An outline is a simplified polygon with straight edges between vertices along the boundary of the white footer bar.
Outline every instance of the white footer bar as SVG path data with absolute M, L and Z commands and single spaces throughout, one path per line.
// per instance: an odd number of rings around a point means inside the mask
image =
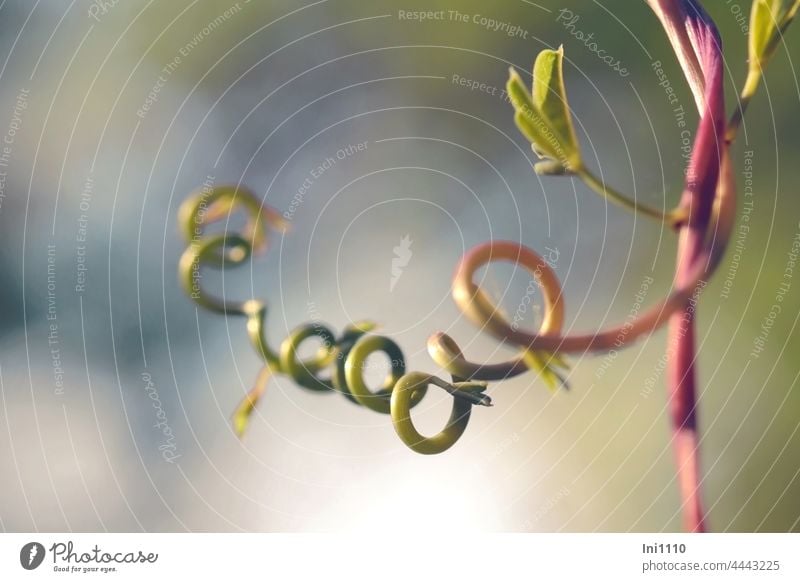
M 190 576 L 203 580 L 271 580 L 282 581 L 336 580 L 381 582 L 452 581 L 613 580 L 618 581 L 639 580 L 800 581 L 800 534 L 485 534 L 464 536 L 376 532 L 374 536 L 333 534 L 0 534 L 0 580 L 71 580 L 158 581 Z

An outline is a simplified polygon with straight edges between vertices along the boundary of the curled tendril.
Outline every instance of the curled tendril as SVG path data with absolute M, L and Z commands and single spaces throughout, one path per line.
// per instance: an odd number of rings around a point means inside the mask
M 243 265 L 256 253 L 266 251 L 268 229 L 285 229 L 286 224 L 276 211 L 264 206 L 248 189 L 222 185 L 195 191 L 179 208 L 180 227 L 188 245 L 179 262 L 179 276 L 186 293 L 200 306 L 215 312 L 245 317 L 249 341 L 265 363 L 253 386 L 237 407 L 233 415 L 233 427 L 236 434 L 242 436 L 259 401 L 264 395 L 269 379 L 276 374 L 286 375 L 301 387 L 313 391 L 338 391 L 353 402 L 377 412 L 391 415 L 397 434 L 411 449 L 424 454 L 440 453 L 451 447 L 465 431 L 472 405 L 491 406 L 491 399 L 485 394 L 486 384 L 454 376 L 452 383 L 435 377 L 414 372 L 406 375 L 405 357 L 400 347 L 389 338 L 371 333 L 376 325 L 364 320 L 346 327 L 338 338 L 328 327 L 318 323 L 307 323 L 293 330 L 276 351 L 271 347 L 266 336 L 267 304 L 255 299 L 239 301 L 216 297 L 203 289 L 201 269 L 207 267 L 218 269 Z M 430 384 L 439 387 L 453 395 L 453 412 L 444 429 L 433 437 L 423 437 L 414 427 L 410 412 L 424 397 Z M 381 387 L 376 390 L 369 389 L 364 378 L 368 358 L 375 353 L 384 353 L 390 359 L 390 369 Z M 213 223 L 228 222 L 237 211 L 244 214 L 247 222 L 240 233 L 212 233 L 207 230 Z M 321 344 L 311 358 L 301 359 L 298 355 L 302 346 L 311 340 Z
M 700 182 L 717 190 L 707 215 L 699 218 L 685 203 L 663 217 L 684 217 L 670 225 L 694 235 L 696 252 L 692 261 L 684 265 L 671 293 L 631 322 L 594 333 L 563 335 L 564 305 L 560 283 L 552 267 L 533 250 L 514 241 L 488 241 L 469 250 L 458 263 L 452 287 L 454 302 L 470 321 L 495 338 L 519 347 L 521 352 L 511 360 L 498 363 L 478 363 L 467 360 L 454 339 L 442 332 L 434 333 L 427 342 L 431 359 L 452 375 L 451 383 L 421 372 L 406 373 L 404 353 L 392 339 L 372 333 L 376 325 L 368 320 L 350 325 L 337 337 L 327 326 L 310 322 L 295 329 L 275 351 L 266 338 L 267 303 L 256 299 L 236 301 L 209 295 L 201 285 L 201 268 L 221 269 L 244 264 L 256 253 L 266 251 L 268 229 L 283 230 L 288 225 L 276 211 L 263 205 L 250 190 L 231 186 L 207 187 L 192 194 L 179 209 L 179 222 L 188 246 L 180 259 L 179 272 L 183 288 L 198 305 L 215 312 L 243 316 L 250 342 L 265 363 L 254 385 L 236 409 L 233 418 L 234 432 L 242 436 L 272 374 L 286 375 L 303 388 L 314 391 L 337 391 L 356 404 L 391 416 L 395 430 L 405 444 L 421 454 L 444 452 L 463 435 L 473 405 L 491 406 L 484 382 L 502 380 L 533 370 L 552 387 L 567 386 L 561 371 L 567 369 L 564 354 L 615 349 L 655 330 L 681 311 L 721 260 L 735 220 L 735 192 L 727 147 L 718 152 L 718 166 L 714 166 L 710 138 L 720 136 L 716 116 L 703 114 L 698 134 L 701 143 L 694 155 L 693 168 L 718 167 L 719 173 L 706 172 L 708 179 Z M 475 281 L 476 271 L 499 260 L 527 269 L 544 295 L 544 314 L 539 331 L 532 332 L 513 326 Z M 542 125 L 566 126 L 559 117 L 569 116 L 560 69 L 562 51 L 547 51 L 537 62 L 534 76 L 558 94 L 561 104 L 548 99 L 540 86 L 531 97 L 512 72 L 512 85 L 521 101 L 530 101 Z M 423 437 L 415 428 L 409 411 L 423 399 L 430 384 L 447 390 L 453 397 L 453 411 L 443 431 L 431 437 Z M 392 362 L 382 386 L 372 391 L 363 377 L 368 357 L 381 352 Z M 227 229 L 230 218 L 241 211 L 246 221 L 241 231 L 232 233 Z M 302 346 L 311 340 L 320 344 L 315 354 L 305 360 L 298 356 Z M 207 232 L 209 227 L 224 220 L 226 229 L 220 233 Z M 530 138 L 541 139 L 540 133 L 530 130 Z M 695 185 L 690 181 L 686 191 L 692 195 Z M 625 204 L 635 212 L 641 209 L 635 204 Z
M 633 321 L 622 326 L 586 335 L 562 335 L 564 307 L 560 282 L 548 262 L 529 247 L 510 241 L 491 241 L 472 248 L 460 259 L 451 290 L 456 304 L 470 321 L 496 338 L 520 346 L 520 354 L 506 363 L 478 363 L 467 360 L 453 337 L 438 331 L 428 339 L 428 351 L 433 361 L 452 375 L 452 383 L 421 372 L 406 373 L 405 359 L 399 346 L 389 338 L 371 333 L 377 326 L 368 320 L 349 325 L 338 338 L 327 326 L 311 322 L 294 329 L 275 351 L 266 340 L 267 303 L 254 299 L 235 301 L 210 295 L 201 284 L 201 267 L 220 269 L 245 264 L 254 254 L 266 251 L 268 229 L 286 229 L 286 224 L 276 211 L 261 204 L 250 190 L 222 185 L 194 192 L 179 209 L 179 221 L 188 245 L 179 262 L 179 275 L 185 291 L 198 305 L 215 312 L 246 317 L 247 337 L 265 363 L 252 387 L 233 413 L 234 432 L 242 437 L 272 375 L 284 374 L 306 390 L 339 392 L 355 403 L 380 413 L 390 414 L 398 436 L 410 449 L 423 454 L 441 453 L 451 447 L 464 433 L 473 405 L 490 406 L 486 382 L 511 378 L 533 370 L 552 386 L 567 384 L 558 370 L 568 368 L 562 354 L 617 348 L 661 326 L 691 298 L 697 286 L 719 263 L 734 221 L 734 194 L 729 159 L 725 156 L 703 253 L 686 284 L 676 287 L 671 294 Z M 527 270 L 544 293 L 544 317 L 536 334 L 513 327 L 474 280 L 476 271 L 496 261 L 510 262 Z M 426 438 L 416 430 L 409 411 L 422 400 L 430 384 L 447 390 L 454 398 L 451 416 L 442 432 Z M 369 355 L 382 352 L 390 360 L 390 369 L 381 388 L 372 391 L 366 384 L 363 374 Z M 238 211 L 243 211 L 247 220 L 241 234 L 207 232 L 212 223 L 229 220 Z M 300 359 L 298 353 L 303 343 L 314 340 L 321 345 L 311 358 Z M 327 369 L 330 378 L 322 377 Z
M 496 338 L 509 341 L 529 352 L 544 354 L 558 354 L 606 351 L 632 342 L 665 324 L 672 315 L 683 308 L 706 278 L 712 273 L 721 260 L 735 220 L 735 191 L 730 186 L 731 181 L 729 160 L 725 155 L 722 165 L 722 176 L 702 252 L 702 259 L 695 263 L 686 282 L 675 287 L 671 293 L 635 319 L 622 325 L 587 334 L 560 335 L 563 318 L 563 306 L 560 283 L 545 261 L 531 249 L 516 242 L 504 241 L 492 241 L 480 244 L 466 253 L 457 268 L 453 286 L 453 297 L 459 307 L 470 320 Z M 503 260 L 513 262 L 540 276 L 534 276 L 544 295 L 544 320 L 538 333 L 533 333 L 511 326 L 474 281 L 475 271 L 490 263 Z M 429 341 L 429 353 L 442 366 L 474 378 L 493 379 L 518 375 L 527 369 L 522 357 L 504 364 L 479 366 L 455 356 L 446 334 L 436 334 Z
M 179 209 L 179 222 L 189 245 L 180 260 L 179 273 L 186 292 L 201 306 L 216 312 L 245 316 L 250 341 L 265 363 L 254 385 L 236 409 L 233 419 L 234 431 L 241 436 L 273 373 L 289 375 L 298 385 L 313 391 L 338 391 L 357 404 L 391 416 L 396 433 L 409 448 L 424 455 L 447 451 L 464 433 L 474 405 L 492 406 L 485 381 L 506 379 L 534 369 L 550 386 L 567 385 L 559 371 L 567 368 L 563 354 L 605 351 L 621 347 L 673 320 L 669 332 L 677 347 L 669 362 L 668 387 L 684 520 L 688 531 L 706 531 L 705 514 L 702 503 L 696 415 L 694 308 L 689 304 L 721 262 L 735 222 L 736 194 L 729 147 L 780 39 L 800 9 L 800 0 L 755 0 L 750 21 L 749 72 L 736 110 L 726 125 L 721 40 L 715 24 L 697 0 L 646 0 L 662 23 L 693 94 L 700 117 L 680 204 L 668 212 L 645 206 L 609 187 L 586 168 L 574 128 L 563 76 L 563 48 L 541 51 L 534 64 L 530 91 L 512 67 L 507 88 L 518 127 L 542 161 L 533 166 L 538 175 L 575 175 L 599 195 L 628 209 L 663 222 L 678 232 L 678 253 L 673 288 L 668 295 L 626 324 L 592 333 L 563 335 L 564 304 L 559 280 L 550 265 L 532 249 L 511 241 L 488 241 L 469 250 L 458 264 L 452 287 L 454 301 L 469 320 L 498 340 L 516 345 L 521 351 L 513 359 L 500 363 L 480 364 L 467 360 L 455 340 L 441 331 L 427 339 L 431 359 L 452 375 L 451 383 L 424 372 L 407 372 L 402 351 L 391 339 L 370 333 L 376 326 L 370 322 L 353 323 L 338 338 L 325 326 L 307 323 L 291 333 L 277 352 L 269 347 L 265 334 L 266 304 L 258 300 L 230 301 L 207 294 L 200 284 L 200 267 L 222 268 L 244 264 L 254 253 L 266 249 L 267 229 L 287 226 L 277 212 L 262 205 L 250 191 L 222 185 L 194 193 Z M 474 281 L 477 270 L 499 260 L 527 269 L 543 293 L 545 312 L 538 332 L 517 329 Z M 420 402 L 432 384 L 453 395 L 451 416 L 439 434 L 425 437 L 416 430 L 410 410 Z M 379 390 L 370 390 L 362 375 L 369 357 L 379 351 L 391 360 L 390 370 Z M 247 222 L 241 233 L 206 234 L 206 227 L 238 211 L 244 211 Z M 312 339 L 322 343 L 315 355 L 305 361 L 297 357 L 302 343 Z
M 493 261 L 509 261 L 526 269 L 543 292 L 545 313 L 539 332 L 542 337 L 559 334 L 563 323 L 564 311 L 560 284 L 554 271 L 547 261 L 527 247 L 508 241 L 495 241 L 476 246 L 464 256 L 458 266 L 453 285 L 453 297 L 458 307 L 471 321 L 497 338 L 503 339 L 505 330 L 511 331 L 513 327 L 489 298 L 487 294 L 473 283 L 473 275 L 480 267 Z M 509 361 L 496 364 L 479 364 L 466 360 L 454 340 L 444 333 L 435 333 L 428 341 L 429 353 L 434 361 L 455 376 L 479 380 L 501 380 L 519 375 L 531 369 L 537 370 L 546 382 L 553 386 L 566 383 L 554 368 L 558 367 L 567 368 L 566 364 L 554 349 L 543 349 L 533 346 L 525 347 L 519 356 Z

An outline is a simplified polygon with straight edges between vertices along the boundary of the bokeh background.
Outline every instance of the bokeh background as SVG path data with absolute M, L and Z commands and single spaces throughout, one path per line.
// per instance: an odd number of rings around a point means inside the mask
M 675 531 L 681 526 L 663 384 L 664 331 L 614 355 L 571 357 L 570 392 L 551 393 L 534 373 L 490 386 L 495 407 L 475 410 L 463 440 L 441 456 L 421 457 L 404 447 L 387 418 L 354 405 L 338 395 L 310 393 L 281 378 L 273 380 L 243 441 L 231 431 L 230 414 L 254 380 L 260 363 L 247 342 L 243 321 L 200 311 L 179 289 L 175 268 L 184 245 L 177 232 L 176 209 L 203 182 L 244 184 L 282 213 L 294 204 L 290 233 L 273 235 L 271 251 L 223 278 L 207 273 L 202 283 L 233 298 L 264 297 L 270 304 L 269 337 L 275 345 L 300 323 L 319 318 L 339 330 L 351 321 L 370 318 L 404 348 L 410 370 L 438 372 L 424 350 L 428 334 L 446 329 L 474 360 L 496 361 L 513 353 L 464 322 L 449 295 L 452 270 L 466 248 L 492 238 L 519 240 L 551 257 L 565 289 L 569 329 L 586 331 L 621 322 L 635 306 L 642 283 L 653 278 L 644 305 L 669 292 L 676 239 L 668 229 L 606 204 L 577 180 L 534 176 L 534 155 L 513 126 L 511 108 L 501 94 L 509 65 L 527 72 L 538 50 L 564 44 L 568 91 L 588 164 L 617 188 L 653 205 L 672 206 L 678 199 L 686 159 L 675 107 L 683 106 L 691 136 L 698 117 L 658 21 L 643 2 L 521 0 L 433 2 L 122 0 L 113 2 L 4 0 L 0 6 L 0 171 L 0 396 L 0 528 L 9 531 L 396 531 Z M 751 109 L 733 156 L 748 229 L 737 228 L 729 254 L 701 299 L 699 323 L 703 476 L 711 527 L 715 531 L 800 531 L 800 407 L 797 321 L 800 281 L 791 279 L 778 317 L 770 318 L 800 226 L 797 58 L 800 54 L 800 30 L 790 30 Z M 748 1 L 706 2 L 725 39 L 729 109 L 745 72 Z M 527 292 L 528 277 L 506 266 L 489 268 L 484 287 L 513 315 Z M 423 430 L 438 431 L 449 414 L 449 396 L 432 391 L 414 416 Z M 628 76 L 612 70 L 574 32 L 580 30 L 622 63 Z M 405 236 L 411 240 L 409 261 L 392 287 L 393 251 Z M 417 22 L 400 15 L 414 10 L 445 10 L 443 20 Z M 652 67 L 660 60 L 679 103 L 672 104 Z M 524 324 L 535 328 L 541 296 L 536 291 Z M 337 151 L 361 142 L 363 150 L 336 160 Z M 491 30 L 481 17 L 519 28 Z M 766 338 L 762 353 L 752 353 L 758 336 Z M 336 161 L 321 173 L 314 170 L 331 156 Z M 301 201 L 296 192 L 316 172 Z M 752 196 L 744 196 L 744 179 L 752 180 Z M 486 85 L 472 91 L 460 78 Z

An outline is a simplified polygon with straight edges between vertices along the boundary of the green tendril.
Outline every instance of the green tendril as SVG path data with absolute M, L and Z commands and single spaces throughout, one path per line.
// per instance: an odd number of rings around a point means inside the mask
M 255 409 L 265 392 L 270 378 L 278 374 L 287 376 L 298 385 L 315 392 L 339 392 L 356 404 L 384 414 L 391 414 L 396 426 L 410 425 L 409 411 L 421 401 L 427 391 L 427 384 L 416 387 L 404 396 L 397 405 L 392 405 L 392 396 L 403 379 L 416 376 L 406 374 L 405 356 L 399 346 L 389 338 L 371 333 L 377 327 L 373 322 L 363 321 L 348 325 L 338 339 L 328 327 L 318 323 L 308 323 L 297 328 L 281 343 L 279 350 L 273 349 L 267 340 L 267 304 L 256 299 L 240 301 L 218 297 L 206 291 L 202 284 L 201 268 L 222 270 L 242 265 L 267 248 L 268 229 L 286 229 L 286 224 L 276 211 L 263 205 L 250 190 L 222 185 L 195 191 L 180 207 L 178 215 L 181 230 L 188 245 L 179 262 L 178 269 L 181 286 L 196 304 L 213 312 L 244 317 L 250 343 L 264 363 L 254 384 L 235 409 L 231 419 L 234 433 L 241 438 L 246 432 Z M 483 392 L 487 388 L 484 383 L 451 383 L 435 378 L 429 381 L 454 395 L 454 413 L 442 433 L 430 439 L 416 438 L 411 448 L 423 452 L 441 452 L 454 444 L 464 431 L 472 405 L 489 406 L 492 402 Z M 374 391 L 368 387 L 364 378 L 368 358 L 375 353 L 384 353 L 390 360 L 390 369 L 382 385 Z M 236 213 L 243 213 L 247 224 L 241 232 L 208 232 L 215 223 L 228 224 Z M 315 354 L 306 360 L 297 355 L 306 343 L 315 341 L 321 343 Z
M 256 299 L 232 300 L 215 296 L 203 288 L 201 269 L 206 268 L 221 270 L 246 264 L 254 255 L 267 249 L 269 230 L 285 230 L 286 224 L 276 211 L 263 205 L 250 190 L 224 185 L 202 189 L 192 193 L 179 210 L 180 227 L 188 245 L 179 262 L 179 278 L 186 293 L 199 306 L 214 312 L 245 317 L 247 334 L 251 344 L 264 363 L 253 386 L 239 403 L 232 416 L 233 431 L 238 437 L 243 436 L 272 375 L 284 375 L 303 388 L 317 392 L 339 392 L 352 402 L 376 412 L 391 415 L 393 424 L 402 441 L 415 451 L 426 454 L 443 452 L 452 446 L 465 431 L 473 406 L 491 406 L 485 381 L 505 379 L 534 369 L 552 387 L 567 384 L 553 366 L 567 367 L 562 359 L 550 353 L 525 350 L 513 361 L 497 364 L 480 364 L 467 361 L 455 341 L 444 333 L 434 334 L 427 344 L 433 360 L 452 375 L 452 382 L 417 372 L 406 373 L 405 357 L 400 347 L 389 338 L 373 333 L 377 326 L 369 320 L 350 324 L 337 338 L 327 326 L 317 323 L 307 323 L 293 330 L 276 351 L 270 346 L 266 335 L 267 303 Z M 431 437 L 425 437 L 416 432 L 409 411 L 423 400 L 429 385 L 438 386 L 453 396 L 452 415 L 441 432 Z M 365 379 L 369 356 L 380 352 L 390 360 L 389 370 L 381 386 L 371 390 Z M 226 227 L 237 213 L 242 213 L 246 224 L 240 232 L 210 232 L 211 227 L 221 223 Z M 560 300 L 549 292 L 547 302 L 557 310 L 547 318 L 547 324 L 555 329 L 561 326 Z M 321 344 L 313 356 L 302 360 L 298 354 L 309 341 Z M 540 279 L 542 266 L 538 264 L 528 269 Z M 482 291 L 477 289 L 475 301 L 487 301 Z M 471 306 L 457 298 L 460 307 L 468 312 Z M 555 276 L 548 270 L 545 276 L 550 283 Z
M 391 416 L 395 432 L 408 447 L 421 454 L 438 454 L 452 447 L 465 432 L 473 406 L 492 406 L 485 381 L 505 380 L 533 370 L 552 388 L 569 387 L 563 373 L 570 368 L 562 354 L 609 351 L 663 326 L 671 316 L 683 310 L 699 282 L 705 280 L 719 264 L 735 220 L 735 198 L 728 151 L 720 159 L 720 174 L 707 227 L 708 234 L 698 247 L 701 254 L 673 292 L 630 323 L 590 334 L 560 335 L 564 320 L 564 305 L 560 283 L 551 265 L 529 248 L 513 241 L 490 241 L 471 248 L 460 260 L 452 285 L 453 298 L 463 314 L 485 332 L 520 349 L 516 357 L 501 363 L 480 363 L 467 360 L 455 340 L 441 331 L 429 336 L 427 347 L 433 361 L 453 376 L 450 382 L 423 372 L 407 372 L 402 349 L 389 338 L 372 333 L 376 325 L 368 320 L 348 325 L 338 338 L 324 325 L 310 322 L 295 329 L 275 351 L 266 336 L 267 304 L 256 299 L 231 300 L 210 294 L 201 285 L 203 267 L 221 270 L 246 264 L 253 256 L 266 250 L 269 230 L 285 230 L 288 225 L 278 211 L 264 205 L 250 190 L 230 185 L 207 186 L 192 193 L 178 210 L 178 224 L 187 244 L 177 268 L 182 288 L 197 305 L 214 312 L 245 317 L 249 341 L 264 363 L 255 382 L 232 414 L 233 431 L 242 437 L 272 375 L 283 374 L 307 390 L 339 392 L 355 404 Z M 563 71 L 564 49 L 541 51 L 532 67 L 533 85 L 528 89 L 512 67 L 507 86 L 516 124 L 541 160 L 533 167 L 539 175 L 574 175 L 608 200 L 677 228 L 686 226 L 687 212 L 682 206 L 667 212 L 645 206 L 609 187 L 585 168 L 566 93 Z M 498 260 L 525 268 L 544 294 L 544 316 L 538 332 L 517 329 L 474 281 L 476 270 Z M 754 0 L 751 17 L 750 66 L 739 104 L 727 127 L 726 142 L 732 141 L 761 79 L 764 67 L 773 56 L 784 32 L 800 10 L 800 0 Z M 416 431 L 410 410 L 422 401 L 430 385 L 445 389 L 453 398 L 451 415 L 441 432 L 427 437 Z M 372 390 L 363 378 L 369 356 L 380 352 L 390 359 L 389 371 L 381 386 Z M 694 61 L 687 61 L 687 78 L 697 96 L 703 83 Z M 309 340 L 321 343 L 313 357 L 303 360 L 297 354 Z M 245 227 L 231 234 L 227 227 L 234 214 L 244 215 Z M 691 59 L 685 31 L 675 44 Z M 208 232 L 210 227 L 223 222 L 223 232 Z M 659 14 L 663 8 L 653 0 L 649 2 Z
M 346 389 L 358 403 L 376 412 L 390 414 L 389 399 L 396 384 L 405 373 L 406 367 L 403 353 L 397 344 L 391 340 L 382 336 L 368 335 L 359 339 L 354 345 L 347 356 L 344 368 L 346 383 Z M 370 391 L 364 380 L 364 371 L 367 366 L 367 360 L 370 355 L 381 351 L 390 359 L 390 371 L 380 389 L 374 392 Z M 420 390 L 416 395 L 412 405 L 417 404 L 425 394 L 425 390 Z
M 390 406 L 394 428 L 401 440 L 410 448 L 419 454 L 439 454 L 453 446 L 463 434 L 467 426 L 473 404 L 478 403 L 469 398 L 465 398 L 460 396 L 473 396 L 486 390 L 485 383 L 463 383 L 449 384 L 436 377 L 418 372 L 412 372 L 402 377 L 392 392 Z M 445 427 L 438 433 L 427 438 L 418 432 L 411 419 L 410 410 L 418 393 L 427 389 L 430 384 L 446 388 L 454 396 L 450 417 Z M 490 406 L 492 401 L 485 401 L 484 405 Z

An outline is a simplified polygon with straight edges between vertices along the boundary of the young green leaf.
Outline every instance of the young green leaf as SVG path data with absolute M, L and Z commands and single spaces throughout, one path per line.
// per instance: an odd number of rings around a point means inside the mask
M 751 67 L 760 69 L 766 64 L 775 52 L 781 37 L 800 9 L 800 0 L 753 0 L 751 14 L 749 44 L 749 58 Z
M 512 67 L 507 85 L 507 91 L 515 110 L 515 121 L 521 132 L 531 142 L 534 152 L 545 161 L 535 166 L 537 173 L 550 175 L 563 174 L 581 167 L 580 152 L 572 121 L 564 87 L 562 70 L 563 48 L 557 51 L 547 50 L 541 52 L 534 65 L 533 93 L 528 91 L 518 73 Z
M 556 51 L 550 50 L 543 50 L 536 59 L 533 70 L 533 88 L 532 95 L 534 104 L 549 121 L 553 129 L 558 135 L 564 149 L 575 153 L 578 149 L 578 143 L 573 126 L 571 112 L 569 108 L 563 78 L 563 46 Z
M 770 39 L 776 27 L 776 23 L 774 19 L 770 0 L 754 0 L 752 5 L 750 26 L 749 43 L 749 54 L 751 66 L 761 62 L 763 56 Z
M 515 122 L 521 132 L 532 144 L 535 152 L 542 158 L 560 159 L 558 143 L 554 138 L 554 133 L 548 122 L 533 104 L 531 96 L 519 75 L 515 70 L 511 69 L 509 80 L 507 84 L 507 90 L 515 110 Z

